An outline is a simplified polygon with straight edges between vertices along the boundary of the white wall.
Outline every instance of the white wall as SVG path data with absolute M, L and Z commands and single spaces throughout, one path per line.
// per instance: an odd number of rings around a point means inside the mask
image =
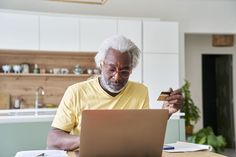
M 203 34 L 187 34 L 185 37 L 185 59 L 186 75 L 186 79 L 191 82 L 191 86 L 190 90 L 191 90 L 192 97 L 196 105 L 200 108 L 200 109 L 202 113 L 202 70 L 201 55 L 204 54 L 232 54 L 233 56 L 233 81 L 234 105 L 235 106 L 236 106 L 236 83 L 235 84 L 236 76 L 236 41 L 234 41 L 234 46 L 232 47 L 212 47 L 212 40 L 211 35 Z M 197 130 L 203 126 L 203 122 L 202 117 L 195 129 Z M 235 107 L 234 111 L 236 118 L 236 107 Z M 235 127 L 236 125 L 236 119 L 235 121 Z

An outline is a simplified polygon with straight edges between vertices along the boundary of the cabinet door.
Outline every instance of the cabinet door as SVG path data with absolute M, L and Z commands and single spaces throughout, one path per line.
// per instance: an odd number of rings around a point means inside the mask
M 37 15 L 18 14 L 12 13 L 7 13 L 1 12 L 0 15 L 0 48 L 5 49 L 23 49 L 38 50 L 39 48 L 39 19 Z
M 100 45 L 104 40 L 105 39 L 117 33 L 117 24 L 116 20 L 103 18 L 97 19 L 99 18 L 81 18 L 80 21 L 80 50 L 83 51 L 98 51 L 98 49 Z
M 69 17 L 49 16 L 40 16 L 40 50 L 51 50 L 72 51 L 78 51 L 79 43 L 79 22 L 78 18 Z
M 178 53 L 178 42 L 179 38 L 178 31 L 178 23 L 174 22 L 170 22 L 152 21 L 144 21 L 143 24 L 143 48 L 144 52 L 150 53 Z
M 142 50 L 142 24 L 140 20 L 118 20 L 118 34 L 124 35 L 126 37 L 130 39 Z M 140 56 L 139 62 L 136 68 L 135 68 L 130 76 L 130 80 L 140 82 L 141 84 L 142 80 L 142 53 Z
M 141 20 L 118 20 L 118 34 L 124 35 L 126 37 L 130 39 L 141 49 L 142 49 L 142 25 Z
M 185 123 L 184 119 L 169 119 L 167 125 L 165 137 L 165 141 L 164 143 L 166 144 L 171 143 L 175 143 L 177 141 L 185 141 Z
M 150 106 L 152 108 L 161 108 L 163 103 L 164 102 L 157 102 L 156 100 L 159 95 L 161 91 L 167 91 L 170 87 L 174 89 L 179 88 L 179 73 L 178 58 L 178 54 L 144 54 L 143 63 L 144 61 L 143 68 L 143 74 L 144 84 L 149 88 Z

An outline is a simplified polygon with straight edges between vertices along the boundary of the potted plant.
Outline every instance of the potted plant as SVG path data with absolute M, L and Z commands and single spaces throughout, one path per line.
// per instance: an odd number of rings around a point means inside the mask
M 212 146 L 212 151 L 217 152 L 223 151 L 226 145 L 226 141 L 224 137 L 221 135 L 216 136 L 214 133 L 212 128 L 210 127 L 206 127 L 201 129 L 197 132 L 188 137 L 187 141 L 189 142 L 201 144 L 206 144 Z
M 184 112 L 185 114 L 185 119 L 186 135 L 188 136 L 192 134 L 193 132 L 193 128 L 194 124 L 196 124 L 200 117 L 200 111 L 198 107 L 196 106 L 195 105 L 191 97 L 190 89 L 190 82 L 186 80 L 185 79 L 185 83 L 181 88 L 184 100 L 182 105 L 181 112 Z

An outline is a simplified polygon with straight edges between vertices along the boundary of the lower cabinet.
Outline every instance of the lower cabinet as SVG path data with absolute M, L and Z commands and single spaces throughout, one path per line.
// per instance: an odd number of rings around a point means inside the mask
M 35 150 L 46 149 L 46 143 L 47 135 L 51 125 L 51 122 L 31 122 L 27 123 L 6 123 L 0 124 L 0 140 L 1 138 L 0 145 L 1 150 L 0 152 L 0 156 L 3 157 L 14 157 L 16 153 L 16 152 L 26 150 Z
M 185 141 L 186 137 L 185 136 L 185 120 L 183 119 L 171 119 L 169 120 L 168 121 L 167 127 L 166 130 L 165 139 L 164 143 L 166 144 L 169 143 L 173 143 L 177 141 Z
M 0 140 L 1 138 L 0 145 L 1 150 L 0 152 L 0 156 L 3 157 L 13 157 L 18 151 L 31 150 L 35 150 L 46 149 L 47 145 L 46 143 L 48 131 L 50 130 L 51 125 L 51 121 L 47 121 L 49 122 L 33 122 L 11 123 L 0 123 Z M 168 122 L 166 134 L 165 139 L 165 143 L 170 143 L 178 141 L 184 141 L 185 139 L 184 132 L 185 134 L 184 127 L 184 120 L 182 119 L 170 119 Z

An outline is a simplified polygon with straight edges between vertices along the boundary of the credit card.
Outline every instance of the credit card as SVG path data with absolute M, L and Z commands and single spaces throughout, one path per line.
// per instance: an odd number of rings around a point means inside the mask
M 171 92 L 167 91 L 162 91 L 158 98 L 157 97 L 157 101 L 165 101 L 166 97 L 168 97 L 169 96 Z

